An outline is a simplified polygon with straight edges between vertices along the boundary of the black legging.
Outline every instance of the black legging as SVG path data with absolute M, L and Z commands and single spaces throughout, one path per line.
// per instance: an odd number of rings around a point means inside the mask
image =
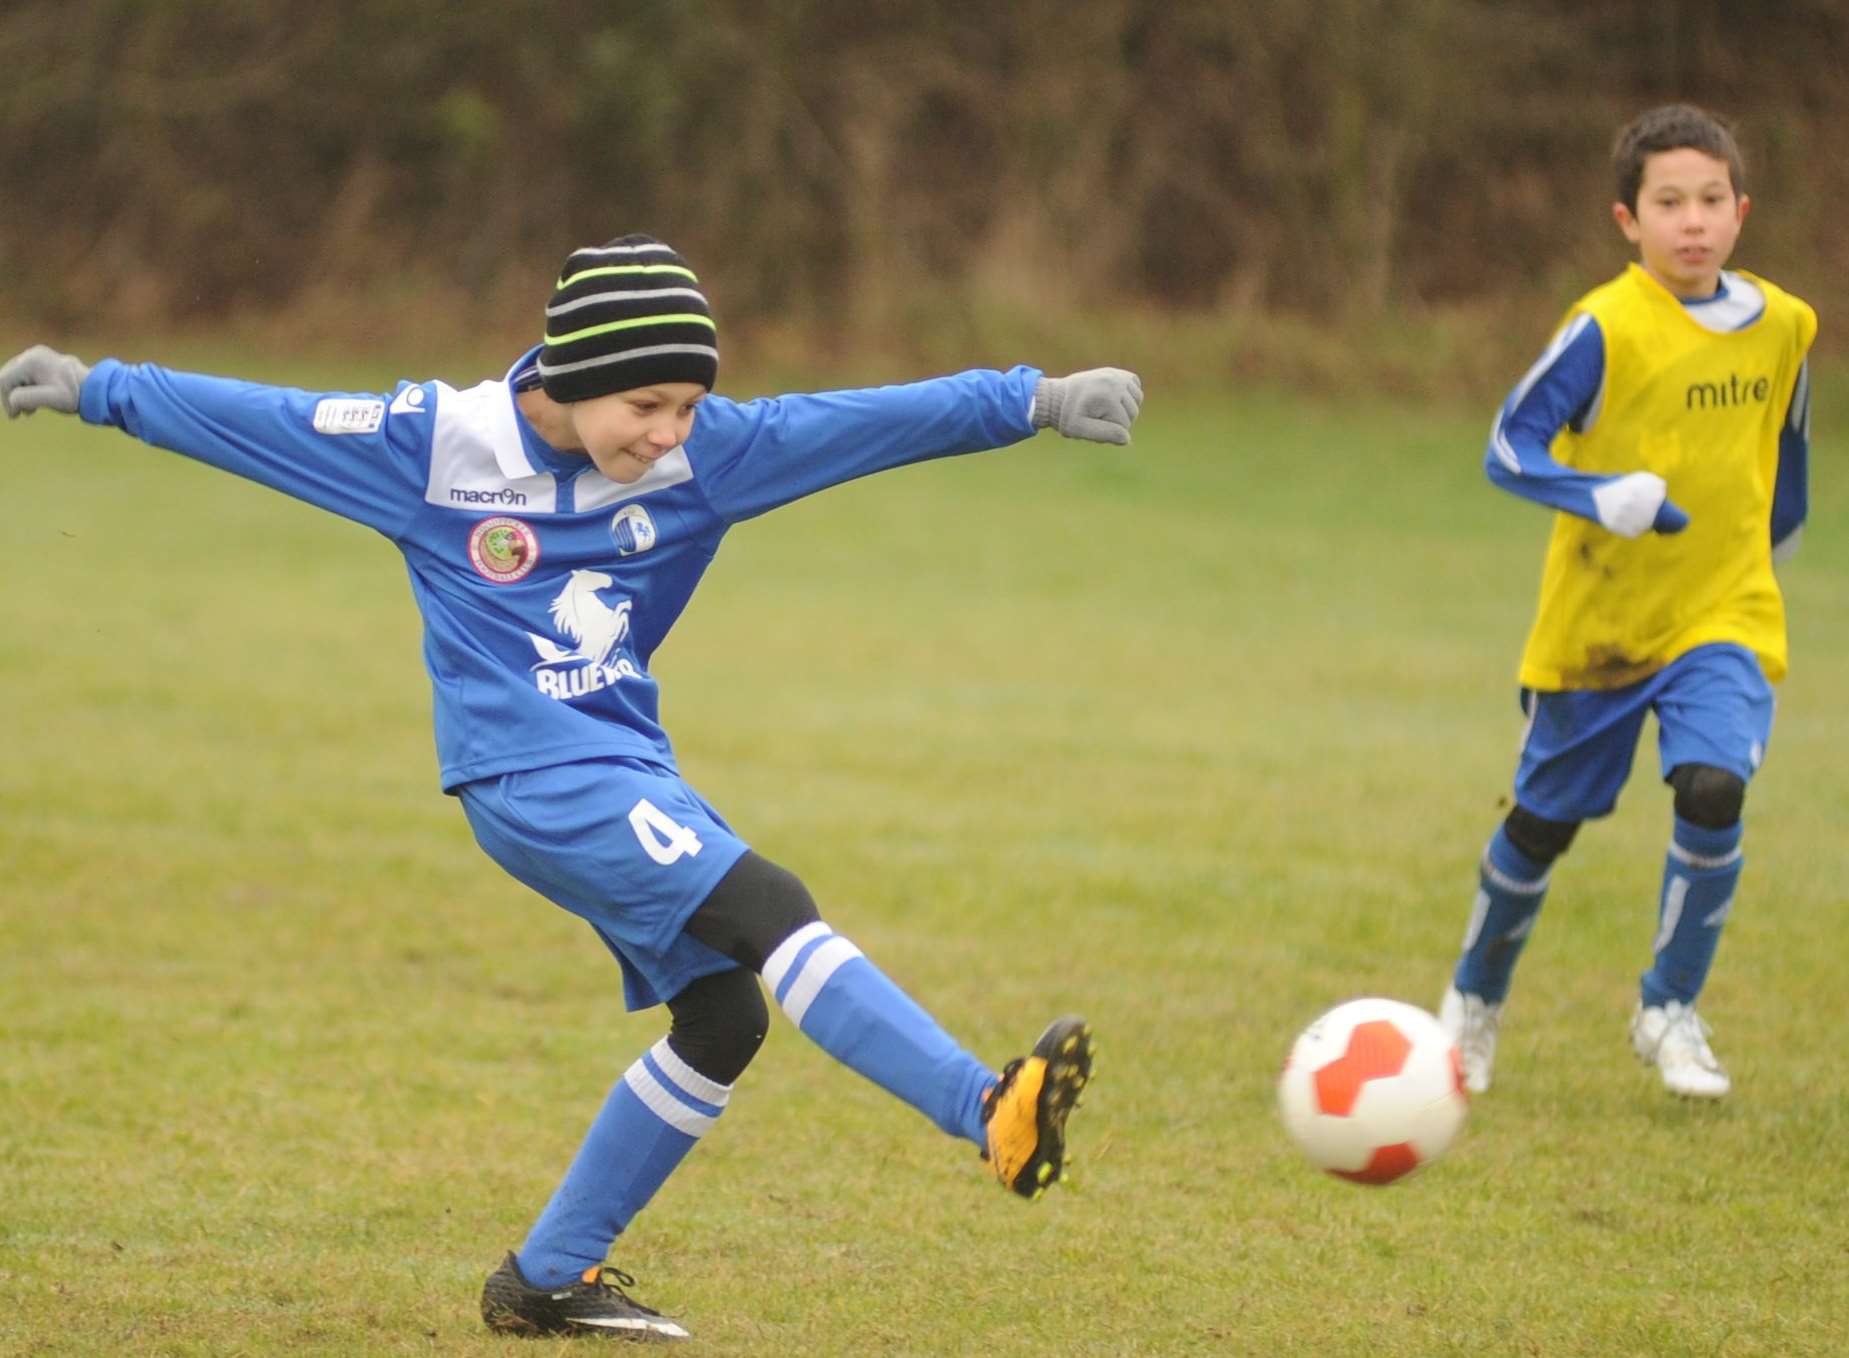
M 794 932 L 820 919 L 813 899 L 797 876 L 748 850 L 711 892 L 687 923 L 685 933 L 738 963 L 738 967 L 694 980 L 667 1003 L 673 1022 L 667 1039 L 675 1053 L 698 1073 L 722 1085 L 733 1084 L 762 1046 L 770 1016 L 756 975 L 774 949 Z

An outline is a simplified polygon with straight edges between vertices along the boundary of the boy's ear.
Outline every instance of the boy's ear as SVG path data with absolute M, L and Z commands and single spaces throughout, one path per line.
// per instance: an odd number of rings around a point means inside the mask
M 1737 205 L 1737 221 L 1743 224 L 1751 205 L 1751 200 L 1749 196 L 1743 194 L 1738 196 Z
M 1612 205 L 1613 218 L 1628 241 L 1635 243 L 1640 240 L 1640 230 L 1634 213 L 1621 201 L 1615 201 Z

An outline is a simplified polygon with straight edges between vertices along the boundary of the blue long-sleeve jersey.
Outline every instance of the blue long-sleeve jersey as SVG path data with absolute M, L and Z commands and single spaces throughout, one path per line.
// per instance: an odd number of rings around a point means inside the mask
M 1563 428 L 1585 433 L 1598 420 L 1605 384 L 1605 341 L 1597 320 L 1583 311 L 1573 317 L 1505 399 L 1494 424 L 1485 455 L 1485 470 L 1493 484 L 1536 502 L 1598 522 L 1593 490 L 1616 478 L 1574 470 L 1553 458 L 1549 446 Z M 1806 361 L 1794 386 L 1779 439 L 1779 461 L 1769 528 L 1776 560 L 1793 551 L 1808 513 L 1808 466 L 1810 431 L 1810 386 Z M 1725 272 L 1714 296 L 1684 302 L 1691 315 L 1714 330 L 1736 330 L 1752 324 L 1763 311 L 1763 300 L 1750 281 Z
M 638 756 L 673 764 L 649 661 L 680 615 L 729 526 L 829 486 L 911 462 L 1009 445 L 1033 434 L 1030 412 L 1038 370 L 973 371 L 906 385 L 735 402 L 714 394 L 700 403 L 688 440 L 628 486 L 608 480 L 582 456 L 557 452 L 541 440 L 516 406 L 515 379 L 532 365 L 531 351 L 503 377 L 462 391 L 438 382 L 400 383 L 391 394 L 317 393 L 105 360 L 93 369 L 81 391 L 81 417 L 244 476 L 373 528 L 400 547 L 424 624 L 424 658 L 433 684 L 436 740 L 444 789 L 496 774 L 603 756 Z

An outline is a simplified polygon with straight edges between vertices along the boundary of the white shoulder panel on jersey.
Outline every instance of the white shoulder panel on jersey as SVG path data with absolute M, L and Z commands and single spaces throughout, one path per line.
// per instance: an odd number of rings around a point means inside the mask
M 1522 470 L 1518 454 L 1504 432 L 1507 420 L 1566 350 L 1588 326 L 1597 324 L 1591 314 L 1583 312 L 1577 314 L 1559 330 L 1543 353 L 1523 376 L 1499 410 L 1492 426 L 1491 446 L 1499 460 L 1513 474 L 1520 475 Z M 1579 432 L 1590 429 L 1602 407 L 1605 379 L 1601 370 L 1600 385 Z
M 624 484 L 611 481 L 593 468 L 579 474 L 574 485 L 574 503 L 577 511 L 588 511 L 680 484 L 693 478 L 693 470 L 683 447 L 678 447 L 661 457 L 636 482 Z
M 1685 308 L 1693 318 L 1710 330 L 1724 333 L 1742 329 L 1756 321 L 1765 309 L 1764 294 L 1752 280 L 1734 272 L 1724 271 L 1719 276 L 1720 286 L 1713 297 L 1685 303 Z
M 461 392 L 438 382 L 429 474 L 425 497 L 428 503 L 469 511 L 556 512 L 558 484 L 550 473 L 535 471 L 527 459 L 505 381 L 487 381 Z
M 1811 439 L 1811 413 L 1809 363 L 1807 357 L 1800 366 L 1789 408 L 1787 424 L 1808 446 Z

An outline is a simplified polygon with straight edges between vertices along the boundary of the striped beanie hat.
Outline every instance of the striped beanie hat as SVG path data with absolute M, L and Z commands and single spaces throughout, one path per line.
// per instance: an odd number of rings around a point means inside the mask
M 575 249 L 566 261 L 547 309 L 544 342 L 537 361 L 541 387 L 555 401 L 570 403 L 665 382 L 692 382 L 711 390 L 717 375 L 716 329 L 697 278 L 682 257 L 667 245 L 645 234 L 622 235 L 603 246 Z

